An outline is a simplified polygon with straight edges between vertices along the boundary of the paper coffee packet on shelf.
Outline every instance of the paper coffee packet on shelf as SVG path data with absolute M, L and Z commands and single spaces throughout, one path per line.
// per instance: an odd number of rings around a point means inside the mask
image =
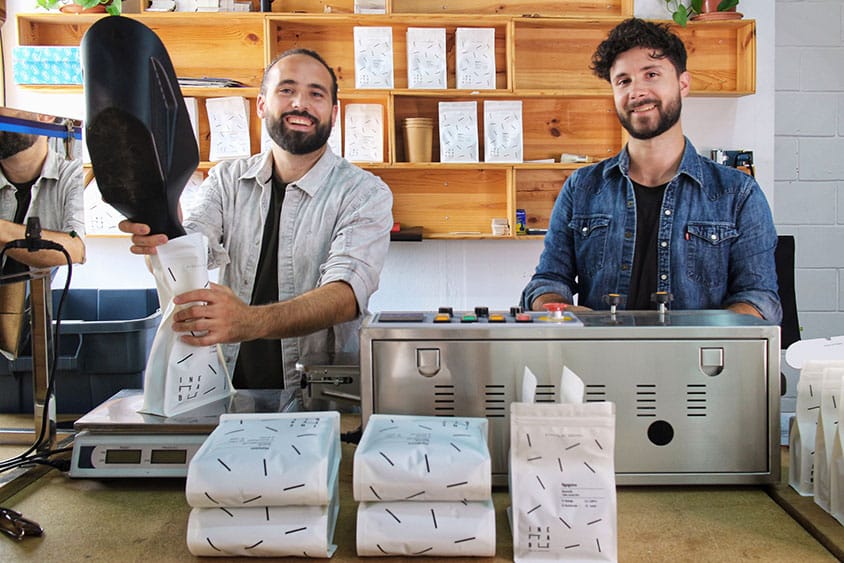
M 248 507 L 306 505 L 325 505 L 329 503 L 332 483 L 337 479 L 341 455 L 340 444 L 340 417 L 338 411 L 324 412 L 223 414 L 217 427 L 204 442 L 189 464 L 186 485 L 186 498 L 191 507 Z
M 824 368 L 844 367 L 844 361 L 811 360 L 803 363 L 798 381 L 795 419 L 789 428 L 789 466 L 788 483 L 795 491 L 804 496 L 811 496 L 814 492 L 814 459 L 816 432 L 819 416 Z
M 491 499 L 491 461 L 488 446 L 488 421 L 484 418 L 462 417 L 449 417 L 373 414 L 369 419 L 354 456 L 353 487 L 355 501 L 392 501 L 401 500 L 424 501 L 476 501 Z
M 188 519 L 187 534 L 187 545 L 190 553 L 197 556 L 240 557 L 293 557 L 330 558 L 336 550 L 334 536 L 339 508 L 339 487 L 336 479 L 331 485 L 329 504 L 324 506 L 270 506 L 250 508 L 193 508 Z
M 207 250 L 207 238 L 198 232 L 173 239 L 158 247 L 156 255 L 149 256 L 162 310 L 162 318 L 152 343 L 144 377 L 144 400 L 141 412 L 162 416 L 174 416 L 229 396 L 234 393 L 220 346 L 195 346 L 182 342 L 180 334 L 172 330 L 173 317 L 177 311 L 192 304 L 176 306 L 173 302 L 174 297 L 188 291 L 208 287 Z
M 491 557 L 495 556 L 496 542 L 495 509 L 491 499 L 482 501 L 417 502 L 413 501 L 363 502 L 359 504 L 357 516 L 357 555 L 362 556 L 378 556 Z
M 815 437 L 814 456 L 814 468 L 813 491 L 815 503 L 828 512 L 830 511 L 830 496 L 831 476 L 830 467 L 835 431 L 838 421 L 838 401 L 841 390 L 842 378 L 844 374 L 844 368 L 824 368 L 822 375 L 820 409 Z
M 511 523 L 515 561 L 617 561 L 617 525 L 614 463 L 615 407 L 611 402 L 583 403 L 584 386 L 578 375 L 565 367 L 561 376 L 559 399 L 570 403 L 552 404 L 510 403 L 510 442 L 509 473 L 511 501 Z

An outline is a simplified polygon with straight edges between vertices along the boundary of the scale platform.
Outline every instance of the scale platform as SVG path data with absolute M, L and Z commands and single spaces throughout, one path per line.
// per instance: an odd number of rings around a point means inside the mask
M 218 426 L 220 415 L 228 413 L 262 413 L 295 412 L 302 409 L 292 390 L 239 390 L 236 394 L 177 416 L 165 417 L 139 413 L 143 403 L 143 390 L 128 389 L 121 391 L 75 422 L 75 435 L 69 475 L 73 477 L 91 478 L 120 477 L 186 477 L 189 462 L 206 438 Z

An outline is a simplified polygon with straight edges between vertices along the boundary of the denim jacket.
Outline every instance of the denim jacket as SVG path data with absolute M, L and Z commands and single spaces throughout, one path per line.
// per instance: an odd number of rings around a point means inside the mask
M 279 301 L 287 300 L 330 282 L 345 281 L 353 289 L 361 314 L 357 319 L 303 336 L 281 339 L 286 388 L 297 388 L 295 362 L 308 365 L 336 363 L 354 364 L 358 362 L 358 330 L 370 297 L 378 287 L 380 273 L 389 247 L 389 232 L 392 225 L 392 192 L 378 177 L 351 164 L 328 150 L 302 178 L 287 185 L 281 211 L 278 250 Z M 219 282 L 230 287 L 239 298 L 247 303 L 251 300 L 272 184 L 272 157 L 269 151 L 248 158 L 221 162 L 212 168 L 202 187 L 206 190 L 202 204 L 184 222 L 187 232 L 203 232 L 209 238 L 209 268 L 220 266 Z M 228 367 L 232 374 L 240 344 L 223 344 L 223 354 Z
M 748 175 L 699 155 L 688 138 L 678 172 L 665 189 L 658 228 L 658 291 L 670 292 L 674 296 L 670 309 L 719 309 L 738 302 L 751 303 L 771 324 L 780 324 L 782 313 L 778 295 L 774 253 L 777 237 L 768 203 L 756 181 Z M 627 295 L 630 285 L 636 239 L 636 210 L 634 190 L 629 175 L 629 156 L 626 148 L 614 157 L 575 171 L 566 182 L 555 203 L 539 263 L 533 276 L 522 293 L 522 305 L 527 309 L 535 298 L 546 293 L 559 293 L 569 302 L 578 293 L 578 304 L 594 309 L 607 309 L 602 296 L 611 293 Z

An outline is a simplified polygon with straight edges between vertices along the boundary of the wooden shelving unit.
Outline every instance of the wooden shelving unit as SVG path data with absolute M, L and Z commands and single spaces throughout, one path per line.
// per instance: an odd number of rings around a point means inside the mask
M 178 76 L 223 76 L 243 82 L 245 88 L 184 88 L 184 95 L 200 98 L 200 170 L 208 171 L 209 133 L 203 99 L 234 95 L 250 98 L 253 114 L 264 67 L 286 49 L 301 47 L 315 49 L 333 66 L 338 77 L 342 116 L 348 103 L 373 103 L 383 106 L 384 148 L 383 163 L 357 163 L 385 180 L 394 192 L 394 219 L 406 225 L 422 225 L 425 238 L 491 238 L 491 219 L 506 216 L 514 226 L 516 208 L 525 208 L 530 228 L 545 228 L 561 184 L 578 165 L 558 163 L 562 153 L 586 155 L 597 161 L 617 153 L 625 138 L 616 116 L 609 86 L 592 75 L 589 69 L 591 54 L 610 29 L 632 13 L 632 0 L 565 0 L 554 2 L 490 2 L 471 0 L 389 0 L 386 15 L 353 14 L 353 0 L 327 1 L 275 0 L 270 13 L 146 13 L 126 15 L 142 22 L 158 34 L 167 48 Z M 555 163 L 440 163 L 436 130 L 439 101 L 478 101 L 479 140 L 483 143 L 483 102 L 487 100 L 522 100 L 525 161 L 555 159 Z M 691 24 L 677 30 L 688 47 L 693 96 L 740 96 L 755 92 L 755 20 L 736 20 Z M 473 91 L 455 89 L 455 30 L 459 27 L 495 28 L 496 89 Z M 406 32 L 409 27 L 446 28 L 448 90 L 420 90 L 407 88 Z M 355 89 L 353 35 L 355 26 L 387 26 L 393 29 L 394 90 Z M 18 29 L 20 45 L 76 45 L 98 16 L 53 14 L 18 14 Z M 408 163 L 400 125 L 405 117 L 426 116 L 434 119 L 433 163 Z M 253 152 L 260 150 L 260 121 L 252 118 Z M 38 86 L 38 90 L 68 91 L 68 87 Z

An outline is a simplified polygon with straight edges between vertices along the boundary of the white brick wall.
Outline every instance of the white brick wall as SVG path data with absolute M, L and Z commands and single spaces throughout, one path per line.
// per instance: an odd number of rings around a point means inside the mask
M 776 0 L 775 136 L 775 198 L 774 217 L 780 234 L 793 234 L 796 239 L 796 277 L 797 299 L 803 338 L 844 335 L 844 0 L 807 1 L 799 0 Z

